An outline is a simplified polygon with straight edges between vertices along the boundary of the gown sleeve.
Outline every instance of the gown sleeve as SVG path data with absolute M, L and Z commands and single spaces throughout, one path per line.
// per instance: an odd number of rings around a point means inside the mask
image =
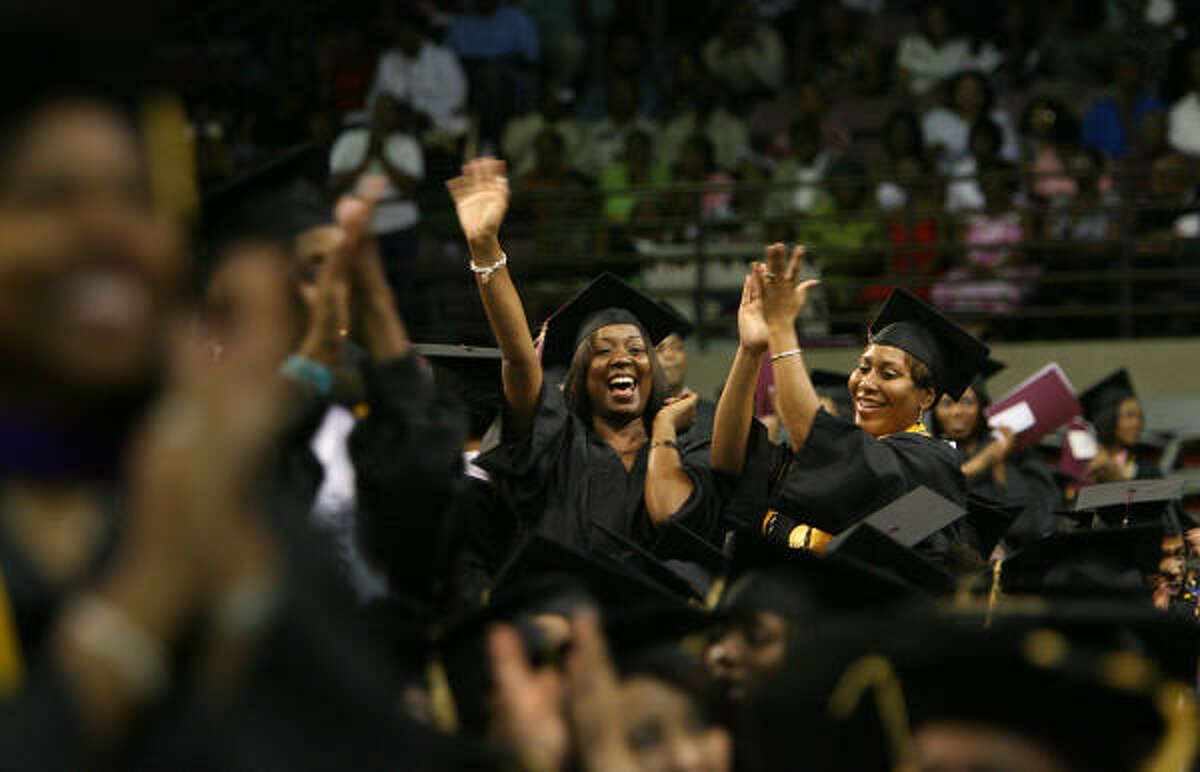
M 719 552 L 722 535 L 721 511 L 722 501 L 710 462 L 711 434 L 687 432 L 680 440 L 681 465 L 692 482 L 693 490 L 689 497 L 675 513 L 658 527 L 655 551 L 660 557 L 707 563 L 713 562 L 713 552 L 697 541 L 702 541 Z
M 498 446 L 480 455 L 476 460 L 476 465 L 488 472 L 504 489 L 518 512 L 541 512 L 546 493 L 573 435 L 572 425 L 574 418 L 568 408 L 562 391 L 544 379 L 530 429 L 526 434 L 517 436 L 511 429 L 511 418 L 507 413 L 503 416 L 501 441 Z
M 413 356 L 369 366 L 366 375 L 367 397 L 370 413 L 353 429 L 347 446 L 355 469 L 358 537 L 366 553 L 386 568 L 394 592 L 412 592 L 424 597 L 432 577 L 441 575 L 453 524 L 447 514 L 461 477 L 462 461 L 461 451 L 466 421 L 436 390 Z
M 758 530 L 771 502 L 771 491 L 791 460 L 790 450 L 785 445 L 771 442 L 766 427 L 755 418 L 751 423 L 743 467 L 740 474 L 732 475 L 717 472 L 713 473 L 721 504 L 723 518 L 730 524 L 743 528 Z
M 920 434 L 904 433 L 877 439 L 852 423 L 836 418 L 819 410 L 805 444 L 797 453 L 794 464 L 785 472 L 771 500 L 782 513 L 829 533 L 836 534 L 922 484 L 959 504 L 965 503 L 965 483 L 957 463 L 957 453 L 949 446 Z

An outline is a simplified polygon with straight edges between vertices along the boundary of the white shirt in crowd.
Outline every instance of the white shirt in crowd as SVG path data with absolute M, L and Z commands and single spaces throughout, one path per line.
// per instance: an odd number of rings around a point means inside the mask
M 331 406 L 311 441 L 310 447 L 322 467 L 324 473 L 311 514 L 314 524 L 330 535 L 352 586 L 360 601 L 365 602 L 384 596 L 387 592 L 387 583 L 384 576 L 370 566 L 359 548 L 356 533 L 356 517 L 355 471 L 347 447 L 348 438 L 355 424 L 355 418 L 350 410 L 340 405 Z
M 956 112 L 944 107 L 939 107 L 926 112 L 922 119 L 922 130 L 926 147 L 943 146 L 937 159 L 940 171 L 944 174 L 952 173 L 957 162 L 971 153 L 969 142 L 971 126 Z M 1009 162 L 1018 162 L 1020 153 L 1019 138 L 1014 122 L 1006 111 L 995 107 L 988 116 L 1000 128 L 1002 141 L 999 153 L 1000 157 Z
M 390 180 L 384 189 L 383 198 L 377 206 L 371 223 L 370 232 L 377 235 L 411 228 L 419 222 L 419 210 L 415 201 L 399 197 Z M 370 145 L 370 130 L 365 127 L 355 127 L 342 132 L 335 141 L 330 154 L 330 172 L 335 175 L 348 173 L 356 169 L 362 164 Z M 401 133 L 393 133 L 385 140 L 383 151 L 393 167 L 410 176 L 419 179 L 424 177 L 424 161 L 420 146 L 412 136 Z M 387 175 L 379 158 L 373 158 L 355 184 L 361 184 L 364 178 L 373 174 Z
M 984 44 L 974 53 L 970 41 L 964 38 L 954 38 L 937 47 L 923 35 L 908 35 L 900 41 L 896 56 L 897 67 L 910 71 L 910 87 L 913 93 L 919 95 L 925 94 L 947 78 L 964 70 L 973 69 L 990 72 L 998 66 L 1001 60 L 1000 54 L 990 43 Z
M 690 137 L 697 132 L 703 133 L 713 144 L 716 164 L 720 169 L 731 170 L 750 155 L 750 147 L 748 130 L 744 122 L 723 108 L 719 108 L 710 114 L 705 122 L 701 125 L 694 110 L 684 113 L 667 124 L 663 130 L 658 149 L 658 162 L 669 165 L 678 161 L 680 151 Z
M 590 124 L 585 128 L 580 146 L 577 168 L 593 178 L 598 178 L 606 168 L 616 163 L 623 153 L 628 135 L 636 131 L 645 131 L 658 146 L 658 127 L 654 122 L 644 118 L 638 117 L 623 125 L 619 125 L 610 117 L 606 117 Z
M 468 83 L 458 58 L 450 49 L 425 40 L 415 58 L 410 58 L 398 49 L 389 50 L 381 56 L 367 100 L 368 112 L 379 93 L 388 92 L 403 103 L 429 115 L 435 129 L 457 136 L 465 133 L 468 123 L 464 110 L 466 104 Z
M 1168 142 L 1171 147 L 1184 154 L 1200 157 L 1200 93 L 1192 91 L 1173 105 L 1168 114 Z

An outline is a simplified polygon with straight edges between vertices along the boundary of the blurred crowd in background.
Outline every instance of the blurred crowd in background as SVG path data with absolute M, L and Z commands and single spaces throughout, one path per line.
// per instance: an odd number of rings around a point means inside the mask
M 305 173 L 335 194 L 352 188 L 365 172 L 389 169 L 394 187 L 374 226 L 401 288 L 437 288 L 445 265 L 460 254 L 441 185 L 466 157 L 489 153 L 509 160 L 515 199 L 507 235 L 542 280 L 570 283 L 608 267 L 672 298 L 689 314 L 728 334 L 745 261 L 766 240 L 803 241 L 825 279 L 825 295 L 810 313 L 812 336 L 849 331 L 896 283 L 915 288 L 942 308 L 977 319 L 979 333 L 998 338 L 1187 334 L 1198 326 L 1181 304 L 1200 278 L 1188 273 L 1200 231 L 1197 160 L 1200 155 L 1200 10 L 1188 1 L 1102 0 L 1091 2 L 860 0 L 631 3 L 623 0 L 388 0 L 229 9 L 216 4 L 180 14 L 178 42 L 161 44 L 162 77 L 181 90 L 194 133 L 197 177 L 203 191 L 219 189 L 301 146 L 314 150 Z M 405 300 L 414 322 L 470 339 L 483 331 L 438 314 L 438 307 L 461 310 L 451 291 Z M 537 310 L 553 308 L 565 293 L 552 283 Z

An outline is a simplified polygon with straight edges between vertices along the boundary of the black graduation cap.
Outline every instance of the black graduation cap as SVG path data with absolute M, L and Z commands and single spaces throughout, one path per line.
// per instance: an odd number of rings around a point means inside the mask
M 810 379 L 815 389 L 822 394 L 826 392 L 835 393 L 847 393 L 849 376 L 844 373 L 821 369 L 810 370 Z
M 797 747 L 805 748 L 805 769 L 915 769 L 913 736 L 937 721 L 964 723 L 1015 733 L 1058 757 L 1065 768 L 1094 771 L 1140 769 L 1173 724 L 1184 749 L 1189 746 L 1195 700 L 1185 685 L 1165 679 L 1152 661 L 1126 650 L 1112 650 L 1040 625 L 1035 617 L 1026 625 L 986 629 L 975 620 L 907 613 L 823 631 L 790 647 L 787 665 L 772 677 L 750 705 L 750 739 L 766 768 L 785 768 L 795 761 Z M 1190 753 L 1177 757 L 1178 768 L 1189 768 Z M 1177 712 L 1169 722 L 1163 710 Z
M 1162 521 L 1170 502 L 1182 500 L 1185 485 L 1180 479 L 1145 479 L 1124 481 L 1087 486 L 1081 489 L 1076 497 L 1075 512 L 1091 512 L 1108 525 L 1126 525 L 1130 523 L 1155 522 Z
M 923 590 L 887 568 L 895 565 L 885 562 L 881 565 L 848 553 L 819 555 L 808 550 L 791 549 L 768 542 L 749 529 L 737 533 L 726 589 L 717 606 L 717 613 L 726 616 L 753 611 L 773 611 L 796 623 L 804 624 L 825 613 L 851 612 L 903 603 L 918 602 L 926 596 Z
M 1113 407 L 1128 397 L 1137 395 L 1134 388 L 1127 369 L 1121 368 L 1094 385 L 1079 394 L 1078 398 L 1083 408 L 1085 417 L 1093 421 L 1097 415 L 1106 409 Z
M 671 328 L 667 334 L 674 333 L 685 339 L 693 333 L 696 326 L 691 322 L 670 302 L 663 300 L 657 301 L 663 312 L 671 317 Z
M 470 424 L 469 431 L 472 438 L 482 437 L 499 412 L 503 410 L 504 402 L 501 367 L 502 360 L 499 348 L 443 344 L 413 344 L 414 351 L 431 363 L 438 388 L 460 400 L 467 411 Z
M 870 524 L 860 523 L 857 527 L 839 536 L 839 540 L 828 545 L 827 550 L 831 556 L 839 556 L 872 566 L 930 595 L 936 596 L 948 594 L 955 589 L 955 579 L 947 572 Z
M 991 398 L 987 388 L 987 381 L 1003 370 L 1007 368 L 1006 364 L 989 357 L 986 361 L 978 376 L 971 385 L 980 401 L 986 405 L 991 403 Z
M 869 526 L 907 547 L 914 547 L 936 532 L 950 525 L 967 514 L 967 509 L 938 494 L 926 486 L 919 486 L 881 508 L 842 533 L 831 542 L 831 547 L 848 538 L 851 531 L 863 526 Z
M 635 324 L 650 338 L 648 345 L 656 345 L 676 329 L 678 313 L 666 311 L 657 301 L 634 288 L 612 273 L 606 272 L 595 279 L 577 295 L 561 307 L 548 319 L 542 354 L 543 367 L 568 367 L 579 345 L 589 334 L 604 326 L 614 324 Z
M 1009 504 L 970 492 L 967 501 L 967 519 L 979 537 L 982 556 L 986 558 L 1006 534 L 1023 509 L 1020 505 Z
M 314 144 L 306 144 L 287 151 L 280 156 L 242 174 L 208 192 L 202 201 L 202 224 L 205 240 L 213 251 L 242 238 L 260 238 L 287 243 L 304 230 L 333 223 L 333 203 L 323 191 L 325 157 Z
M 963 392 L 975 379 L 985 366 L 989 348 L 920 298 L 904 289 L 896 288 L 892 292 L 870 327 L 870 340 L 874 343 L 897 347 L 907 352 L 930 368 L 939 393 L 947 393 L 955 400 L 960 399 Z
M 507 621 L 515 626 L 532 661 L 553 664 L 561 655 L 533 621 L 537 614 L 568 616 L 586 606 L 599 611 L 613 655 L 679 640 L 708 626 L 709 615 L 667 587 L 601 554 L 579 552 L 535 533 L 525 538 L 497 574 L 486 605 L 469 610 L 449 621 L 435 638 L 452 689 L 461 726 L 468 731 L 484 732 L 487 718 L 487 700 L 491 682 L 484 639 L 490 625 Z
M 1004 561 L 1001 568 L 1001 587 L 1005 593 L 1020 593 L 1059 597 L 1095 595 L 1111 597 L 1120 594 L 1143 596 L 1148 601 L 1150 592 L 1144 576 L 1157 572 L 1163 554 L 1162 545 L 1165 526 L 1161 522 L 1139 524 L 1121 528 L 1104 528 L 1055 534 L 1027 545 Z

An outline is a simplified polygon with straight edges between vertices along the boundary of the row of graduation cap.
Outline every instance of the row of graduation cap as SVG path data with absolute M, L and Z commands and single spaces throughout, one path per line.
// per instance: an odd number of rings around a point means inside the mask
M 1122 484 L 1119 490 L 1081 493 L 1078 509 L 1099 517 L 1118 510 L 1121 526 L 1056 534 L 1038 541 L 965 583 L 916 548 L 932 534 L 969 520 L 985 555 L 1003 536 L 1015 514 L 1011 508 L 972 497 L 960 505 L 926 487 L 917 487 L 868 510 L 851 514 L 821 554 L 765 543 L 757 517 L 724 517 L 728 537 L 721 541 L 672 521 L 664 528 L 694 561 L 663 561 L 652 545 L 610 526 L 591 524 L 608 549 L 588 550 L 536 532 L 527 533 L 488 579 L 487 602 L 441 623 L 434 647 L 446 664 L 463 723 L 468 723 L 480 664 L 478 632 L 485 621 L 530 611 L 568 587 L 579 587 L 603 607 L 612 649 L 621 653 L 707 625 L 743 608 L 767 607 L 802 625 L 820 614 L 895 608 L 927 608 L 935 599 L 958 598 L 961 617 L 979 613 L 998 628 L 1009 622 L 1017 631 L 1048 620 L 1044 606 L 1030 615 L 1018 598 L 1053 599 L 1051 625 L 1104 638 L 1116 628 L 1131 630 L 1166 674 L 1190 681 L 1194 676 L 1194 657 L 1164 654 L 1183 635 L 1174 623 L 1149 609 L 1146 577 L 1159 570 L 1166 520 L 1156 515 L 1179 489 L 1133 490 Z M 930 365 L 942 390 L 958 395 L 985 369 L 987 349 L 916 297 L 898 292 L 871 327 L 876 340 L 900 346 Z M 684 327 L 676 313 L 609 275 L 598 279 L 548 321 L 541 353 L 546 369 L 567 366 L 582 336 L 602 324 L 632 319 L 648 332 L 653 344 Z M 1146 704 L 1156 677 L 1120 688 L 1077 674 L 1072 656 L 1013 659 L 1011 647 L 998 647 L 996 663 L 978 657 L 964 664 L 972 675 L 1004 682 L 1013 669 L 1043 677 L 1061 668 L 1067 694 L 1097 693 L 1108 702 L 1137 704 L 1112 713 L 1142 727 L 1153 723 L 1155 737 L 1166 719 Z M 421 346 L 436 371 L 473 387 L 475 398 L 496 404 L 499 363 L 496 351 L 465 347 Z M 955 674 L 951 652 L 939 648 L 918 659 L 922 665 Z M 1097 387 L 1090 396 L 1133 393 L 1120 374 Z M 1127 522 L 1134 503 L 1154 508 Z M 1107 745 L 1092 738 L 1092 747 L 1124 759 Z M 840 375 L 818 384 L 819 389 L 837 389 Z M 787 544 L 791 530 L 774 531 Z M 1000 699 L 1001 711 L 1012 702 Z

